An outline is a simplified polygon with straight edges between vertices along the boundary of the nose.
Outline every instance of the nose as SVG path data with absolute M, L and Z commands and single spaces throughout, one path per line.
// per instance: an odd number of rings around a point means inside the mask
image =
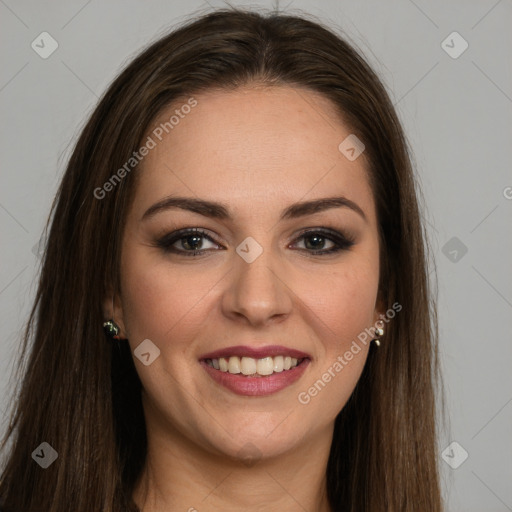
M 227 276 L 228 284 L 223 294 L 222 301 L 222 308 L 224 315 L 238 322 L 244 322 L 253 326 L 262 326 L 283 320 L 289 316 L 293 305 L 293 293 L 289 285 L 285 280 L 283 269 L 276 256 L 271 254 L 270 250 L 265 249 L 257 259 L 249 263 L 236 254 L 232 270 Z

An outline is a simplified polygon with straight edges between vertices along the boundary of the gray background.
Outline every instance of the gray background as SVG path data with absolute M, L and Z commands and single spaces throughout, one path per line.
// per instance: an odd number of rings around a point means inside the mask
M 378 72 L 389 89 L 411 143 L 428 210 L 425 214 L 439 279 L 440 342 L 450 424 L 438 443 L 440 453 L 454 440 L 462 446 L 445 451 L 445 457 L 456 469 L 442 461 L 444 495 L 450 511 L 481 512 L 512 511 L 512 342 L 512 242 L 511 231 L 512 195 L 511 150 L 512 80 L 511 37 L 512 4 L 511 0 L 453 1 L 400 0 L 386 1 L 295 1 L 279 4 L 281 10 L 295 12 L 300 8 L 345 31 Z M 2 165 L 0 195 L 1 260 L 0 277 L 0 319 L 2 355 L 0 359 L 0 405 L 5 429 L 5 408 L 11 399 L 8 385 L 21 328 L 28 315 L 38 269 L 37 244 L 72 144 L 101 93 L 127 61 L 149 42 L 196 13 L 227 5 L 221 2 L 178 1 L 49 1 L 45 2 L 0 0 L 1 73 L 0 90 Z M 42 59 L 30 46 L 43 30 L 49 32 L 60 46 L 48 59 Z M 441 43 L 455 30 L 470 44 L 458 58 L 449 57 Z M 233 4 L 273 8 L 271 2 Z M 461 49 L 460 41 L 447 39 L 454 52 Z M 463 449 L 470 455 L 463 463 Z

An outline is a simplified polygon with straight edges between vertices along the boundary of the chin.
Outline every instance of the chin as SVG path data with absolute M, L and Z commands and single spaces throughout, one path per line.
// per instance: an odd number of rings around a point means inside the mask
M 271 422 L 268 417 L 260 420 L 247 421 L 247 416 L 236 430 L 230 429 L 227 438 L 224 431 L 222 440 L 218 439 L 210 441 L 215 448 L 226 456 L 236 460 L 248 461 L 246 459 L 265 459 L 276 457 L 292 450 L 297 449 L 297 445 L 303 441 L 305 434 L 302 422 L 302 428 L 294 424 L 285 425 L 285 419 L 289 411 L 276 416 Z

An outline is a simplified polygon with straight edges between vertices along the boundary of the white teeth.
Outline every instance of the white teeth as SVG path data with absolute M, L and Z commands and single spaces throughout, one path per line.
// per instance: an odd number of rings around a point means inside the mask
M 256 360 L 252 358 L 248 357 L 242 357 L 241 362 L 241 372 L 245 375 L 251 375 L 255 373 L 257 368 Z
M 236 374 L 241 373 L 240 362 L 240 358 L 237 356 L 232 356 L 229 358 L 228 369 L 229 373 Z
M 257 373 L 260 375 L 271 375 L 273 372 L 273 358 L 271 357 L 265 357 L 267 358 L 258 359 L 257 364 Z
M 278 373 L 284 370 L 289 370 L 297 366 L 300 360 L 287 356 L 278 355 L 270 358 L 270 356 L 258 359 L 247 357 L 232 356 L 228 358 L 224 357 L 216 359 L 207 359 L 206 362 L 209 366 L 214 368 L 223 372 L 228 372 L 234 374 L 242 374 L 248 376 L 260 375 L 261 376 L 268 376 L 275 372 Z
M 219 366 L 221 371 L 226 372 L 228 371 L 228 360 L 225 358 L 221 358 L 218 360 Z M 212 360 L 215 361 L 215 359 Z
M 273 359 L 274 363 L 273 370 L 275 372 L 282 372 L 284 368 L 284 360 L 283 356 L 275 356 Z

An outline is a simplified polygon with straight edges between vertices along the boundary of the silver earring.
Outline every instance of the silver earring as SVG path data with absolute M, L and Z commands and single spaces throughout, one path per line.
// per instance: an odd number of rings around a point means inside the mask
M 380 346 L 380 342 L 378 338 L 384 335 L 384 331 L 381 327 L 377 327 L 376 326 L 375 331 L 376 338 L 373 340 L 377 346 Z

